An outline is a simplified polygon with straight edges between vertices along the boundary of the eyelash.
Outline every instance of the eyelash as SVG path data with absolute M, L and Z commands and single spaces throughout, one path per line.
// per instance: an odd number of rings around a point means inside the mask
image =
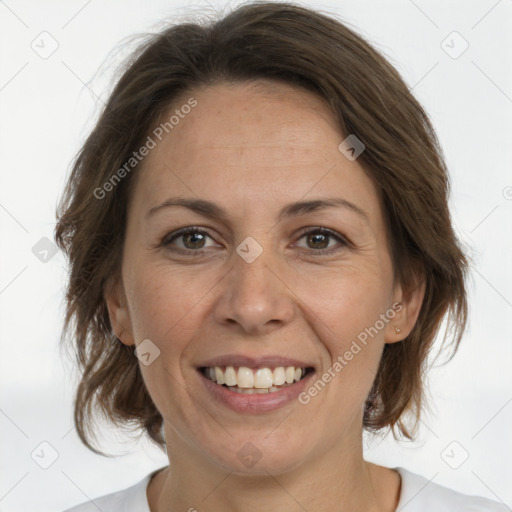
M 326 228 L 316 227 L 300 233 L 299 240 L 308 235 L 313 233 L 327 235 L 341 243 L 342 247 L 336 247 L 328 249 L 321 249 L 319 250 L 311 249 L 315 256 L 328 255 L 339 251 L 344 247 L 351 245 L 344 237 L 337 233 Z M 165 236 L 160 245 L 161 247 L 169 247 L 173 241 L 185 235 L 198 233 L 212 238 L 209 233 L 197 227 L 191 226 Z M 190 256 L 190 255 L 199 256 L 208 251 L 201 249 L 196 250 L 190 249 L 187 250 L 174 247 L 170 249 L 174 252 L 185 255 Z

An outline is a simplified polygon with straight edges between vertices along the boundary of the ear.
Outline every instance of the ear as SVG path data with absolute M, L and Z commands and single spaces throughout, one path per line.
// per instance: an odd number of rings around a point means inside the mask
M 126 296 L 121 276 L 116 279 L 115 283 L 107 286 L 104 295 L 113 331 L 119 340 L 124 344 L 130 346 L 135 345 L 129 311 L 128 310 Z
M 423 268 L 416 266 L 407 286 L 397 283 L 394 292 L 394 300 L 393 304 L 399 304 L 399 306 L 393 308 L 395 315 L 386 327 L 385 343 L 393 343 L 404 340 L 410 334 L 414 327 L 418 318 L 424 298 L 426 283 Z

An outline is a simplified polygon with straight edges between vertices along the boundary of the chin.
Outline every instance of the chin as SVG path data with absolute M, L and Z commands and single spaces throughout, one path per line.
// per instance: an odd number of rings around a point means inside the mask
M 214 453 L 209 450 L 212 462 L 226 471 L 240 475 L 264 476 L 275 475 L 290 472 L 303 464 L 306 456 L 304 442 L 291 442 L 289 434 L 284 433 L 270 441 L 268 437 L 271 429 L 269 429 L 258 437 L 257 435 L 247 436 L 228 440 L 228 447 Z

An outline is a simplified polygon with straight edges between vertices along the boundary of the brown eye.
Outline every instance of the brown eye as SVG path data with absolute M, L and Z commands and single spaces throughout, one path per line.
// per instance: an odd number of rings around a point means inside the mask
M 195 232 L 189 232 L 182 235 L 181 236 L 183 240 L 186 247 L 190 249 L 196 249 L 201 248 L 205 240 L 205 235 L 201 233 Z M 201 247 L 197 246 L 200 245 Z
M 323 249 L 327 247 L 325 244 L 327 243 L 328 246 L 329 240 L 329 235 L 328 235 L 321 233 L 310 233 L 306 235 L 308 242 L 310 242 L 313 244 L 313 248 L 318 249 Z
M 313 254 L 316 255 L 328 254 L 336 252 L 347 246 L 348 244 L 344 237 L 330 230 L 323 228 L 315 228 L 303 233 L 300 239 L 305 238 L 309 248 L 313 249 Z M 329 241 L 332 239 L 338 241 L 338 246 L 330 247 L 329 249 Z
M 212 238 L 206 231 L 193 227 L 189 227 L 173 233 L 165 237 L 161 243 L 162 246 L 166 247 L 175 252 L 188 255 L 201 255 L 209 247 L 205 245 L 207 237 Z M 320 255 L 329 254 L 339 251 L 349 245 L 348 241 L 341 235 L 325 228 L 315 228 L 303 233 L 299 239 L 306 239 L 307 249 L 315 256 Z M 339 242 L 333 246 L 329 247 L 330 242 L 333 240 Z M 181 246 L 174 243 L 181 238 Z
M 205 231 L 194 227 L 188 227 L 165 237 L 162 241 L 161 245 L 179 253 L 186 254 L 201 254 L 206 247 L 205 245 L 206 237 L 211 238 L 209 234 Z M 182 246 L 176 246 L 175 241 L 180 239 L 182 240 Z

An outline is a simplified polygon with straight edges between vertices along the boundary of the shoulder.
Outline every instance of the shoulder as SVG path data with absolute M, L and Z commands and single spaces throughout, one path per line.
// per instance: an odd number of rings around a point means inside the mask
M 143 479 L 130 487 L 99 497 L 95 498 L 66 510 L 63 512 L 98 512 L 98 510 L 113 512 L 150 512 L 146 492 L 148 484 L 152 476 L 156 472 L 152 472 Z
M 400 473 L 402 484 L 399 503 L 396 512 L 427 512 L 433 510 L 437 512 L 510 512 L 509 508 L 503 504 L 482 497 L 466 495 L 435 483 L 431 480 L 411 472 L 402 468 L 393 468 Z

